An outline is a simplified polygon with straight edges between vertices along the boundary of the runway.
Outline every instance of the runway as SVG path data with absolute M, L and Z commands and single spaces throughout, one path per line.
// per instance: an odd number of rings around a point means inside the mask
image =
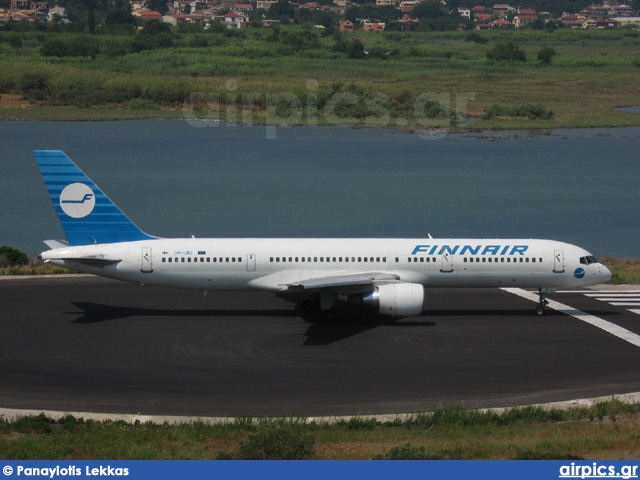
M 640 391 L 640 347 L 572 316 L 552 310 L 542 318 L 533 313 L 535 304 L 526 298 L 498 289 L 427 289 L 423 315 L 399 320 L 360 315 L 346 307 L 336 322 L 322 323 L 298 311 L 294 303 L 266 292 L 197 292 L 138 286 L 94 277 L 67 278 L 0 279 L 0 407 L 50 410 L 209 416 L 272 415 L 336 415 L 414 412 L 452 404 L 491 407 L 564 400 Z M 640 334 L 640 312 L 619 299 L 632 295 L 607 286 L 614 293 L 600 294 L 595 289 L 553 294 L 551 298 L 634 334 Z

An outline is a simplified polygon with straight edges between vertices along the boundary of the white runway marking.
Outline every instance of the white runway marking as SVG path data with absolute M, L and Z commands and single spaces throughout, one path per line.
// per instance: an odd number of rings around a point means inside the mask
M 577 319 L 603 330 L 640 348 L 640 336 L 617 325 L 595 316 L 581 311 L 569 306 L 553 300 L 549 300 L 549 307 L 562 313 L 572 316 Z M 505 291 L 514 294 L 532 301 L 538 303 L 539 297 L 537 292 L 531 292 L 517 288 L 501 288 Z
M 640 306 L 640 290 L 624 290 L 609 289 L 605 290 L 573 291 L 561 291 L 557 293 L 581 293 L 586 296 L 601 301 L 606 302 L 613 306 L 630 307 L 635 307 Z M 628 311 L 640 315 L 640 310 L 628 308 Z

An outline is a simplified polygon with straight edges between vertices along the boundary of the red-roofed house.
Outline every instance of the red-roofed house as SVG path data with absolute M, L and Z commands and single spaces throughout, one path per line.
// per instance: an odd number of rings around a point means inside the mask
M 509 21 L 501 19 L 500 19 L 493 21 L 490 23 L 491 29 L 506 29 L 511 28 L 514 26 Z
M 151 20 L 159 20 L 163 18 L 162 14 L 156 11 L 151 11 L 137 10 L 132 13 L 132 15 L 144 21 Z
M 230 12 L 224 15 L 224 19 L 222 23 L 228 27 L 226 28 L 236 28 L 236 29 L 248 27 L 249 23 L 249 20 L 247 16 L 244 12 Z
M 352 32 L 356 29 L 354 23 L 348 20 L 346 20 L 340 24 L 340 31 Z
M 520 14 L 514 17 L 514 23 L 517 28 L 522 28 L 534 22 L 538 19 L 537 15 L 520 15 Z
M 368 22 L 366 23 L 365 23 L 361 30 L 366 31 L 379 32 L 384 31 L 386 24 L 384 23 L 374 23 Z
M 491 14 L 492 12 L 492 10 L 490 8 L 482 6 L 474 6 L 472 10 L 472 12 L 474 15 L 479 14 Z
M 488 14 L 477 14 L 475 15 L 474 16 L 474 22 L 479 23 L 485 23 L 489 22 L 492 18 L 492 15 Z
M 519 7 L 517 11 L 517 14 L 520 15 L 537 15 L 536 12 L 536 10 L 531 8 L 527 8 Z
M 507 4 L 495 4 L 493 7 L 493 12 L 495 15 L 499 15 L 505 17 L 510 13 L 516 13 L 516 9 Z

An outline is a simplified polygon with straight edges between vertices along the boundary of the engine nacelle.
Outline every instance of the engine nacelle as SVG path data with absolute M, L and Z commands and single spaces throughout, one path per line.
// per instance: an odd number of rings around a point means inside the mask
M 422 285 L 411 283 L 393 283 L 376 286 L 374 290 L 369 294 L 352 295 L 349 299 L 351 303 L 358 303 L 377 310 L 380 314 L 393 317 L 401 317 L 418 315 L 422 312 L 424 299 L 424 289 Z

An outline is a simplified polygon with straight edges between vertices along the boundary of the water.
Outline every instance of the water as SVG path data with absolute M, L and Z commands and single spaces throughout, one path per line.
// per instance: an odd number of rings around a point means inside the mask
M 558 130 L 549 135 L 530 135 L 525 132 L 494 134 L 448 135 L 433 141 L 409 132 L 331 127 L 277 128 L 275 140 L 267 138 L 265 127 L 216 126 L 198 129 L 179 119 L 117 122 L 0 122 L 0 245 L 11 245 L 33 255 L 45 248 L 41 240 L 64 238 L 31 153 L 32 149 L 62 149 L 146 232 L 157 236 L 240 237 L 426 237 L 429 233 L 436 237 L 504 237 L 551 238 L 581 245 L 596 255 L 639 257 L 640 163 L 637 158 L 640 145 L 640 129 L 588 130 Z

